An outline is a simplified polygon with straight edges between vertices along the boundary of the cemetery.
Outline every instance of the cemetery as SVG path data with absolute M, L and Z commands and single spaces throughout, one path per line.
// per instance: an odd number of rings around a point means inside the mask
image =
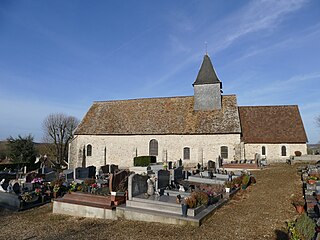
M 237 233 L 239 238 L 257 239 L 261 238 L 272 239 L 276 230 L 288 232 L 284 229 L 287 219 L 294 219 L 299 215 L 290 203 L 292 193 L 299 193 L 298 189 L 302 185 L 295 166 L 286 164 L 272 165 L 262 171 L 254 171 L 255 178 L 247 177 L 235 177 L 240 174 L 235 170 L 231 181 L 227 181 L 224 185 L 214 185 L 188 181 L 187 177 L 194 176 L 205 179 L 210 178 L 209 170 L 206 163 L 203 170 L 197 166 L 193 169 L 182 168 L 182 174 L 177 162 L 175 168 L 169 169 L 161 168 L 159 174 L 146 168 L 149 173 L 134 173 L 130 171 L 127 180 L 127 192 L 123 189 L 112 189 L 112 192 L 124 192 L 127 196 L 124 203 L 116 203 L 122 196 L 112 195 L 107 181 L 109 177 L 110 165 L 103 168 L 108 171 L 102 172 L 99 167 L 95 172 L 100 174 L 94 178 L 95 184 L 101 183 L 101 188 L 89 181 L 86 175 L 78 176 L 88 170 L 67 170 L 59 177 L 68 179 L 69 185 L 68 190 L 59 189 L 58 197 L 51 203 L 24 211 L 10 212 L 0 209 L 0 215 L 6 226 L 0 234 L 0 238 L 9 234 L 9 239 L 18 239 L 36 236 L 35 239 L 52 238 L 58 236 L 62 239 L 78 239 L 85 235 L 89 237 L 101 238 L 106 237 L 112 232 L 113 238 L 126 238 L 133 235 L 135 239 L 145 238 L 151 235 L 156 239 L 165 238 L 169 239 L 198 237 L 216 239 L 232 239 Z M 156 184 L 161 190 L 163 181 L 168 179 L 167 171 L 172 172 L 178 178 L 184 178 L 160 191 L 156 191 Z M 63 214 L 52 213 L 58 203 L 65 203 Z M 148 195 L 148 187 L 152 180 L 154 183 L 154 195 Z M 167 216 L 169 224 L 156 224 L 162 216 Z M 186 216 L 183 216 L 183 207 L 184 203 L 196 206 L 187 208 Z M 248 179 L 253 185 L 244 190 Z M 213 214 L 207 213 L 214 208 L 220 209 Z M 227 187 L 233 188 L 228 194 L 233 198 L 228 198 Z M 212 169 L 212 175 L 218 175 L 216 170 Z M 108 198 L 110 201 L 103 201 L 100 197 Z M 92 210 L 91 205 L 94 210 L 101 209 L 100 213 Z M 206 192 L 207 198 L 199 192 Z M 138 219 L 138 213 L 142 215 L 142 219 Z M 77 208 L 72 208 L 73 204 L 77 204 Z M 253 223 L 257 227 L 253 227 L 248 222 Z M 105 205 L 112 205 L 111 210 Z M 50 224 L 49 231 L 44 231 Z M 206 229 L 216 229 L 213 231 L 206 231 Z M 234 231 L 224 231 L 227 229 L 234 229 Z M 199 221 L 202 226 L 198 229 Z M 75 176 L 70 172 L 77 172 Z M 209 201 L 201 206 L 197 205 Z M 219 174 L 224 175 L 221 169 Z M 197 220 L 203 216 L 202 221 Z M 170 173 L 170 179 L 174 176 Z M 118 168 L 116 172 L 122 171 Z M 85 179 L 74 179 L 80 177 Z M 256 178 L 258 183 L 254 184 Z M 92 216 L 93 212 L 97 216 Z M 157 177 L 162 180 L 158 181 Z M 160 207 L 161 211 L 157 211 Z
M 84 217 L 98 218 L 115 220 L 119 218 L 126 219 L 171 224 L 200 226 L 203 221 L 215 210 L 224 204 L 238 191 L 241 186 L 247 186 L 254 177 L 239 171 L 235 172 L 214 168 L 210 162 L 204 168 L 200 164 L 193 169 L 185 170 L 181 160 L 169 164 L 156 163 L 151 156 L 135 157 L 133 167 L 121 170 L 115 165 L 106 165 L 99 168 L 92 167 L 64 170 L 65 183 L 69 186 L 69 191 L 53 201 L 53 213 Z
M 24 172 L 19 171 L 15 173 L 1 173 L 0 191 L 0 205 L 11 210 L 20 211 L 43 205 L 53 201 L 53 213 L 84 217 L 116 220 L 120 218 L 124 219 L 171 224 L 200 226 L 213 212 L 224 204 L 241 188 L 245 189 L 251 183 L 256 181 L 248 172 L 237 170 L 229 171 L 223 168 L 222 160 L 218 160 L 218 165 L 211 161 L 204 165 L 198 164 L 192 168 L 184 168 L 182 160 L 172 161 L 165 163 L 157 163 L 152 156 L 134 157 L 134 166 L 128 169 L 119 169 L 117 165 L 109 164 L 99 167 L 91 166 L 65 170 L 59 172 L 44 166 L 36 171 Z

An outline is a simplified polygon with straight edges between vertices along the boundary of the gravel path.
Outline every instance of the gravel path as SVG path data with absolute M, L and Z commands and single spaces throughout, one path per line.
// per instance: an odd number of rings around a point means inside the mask
M 218 210 L 200 227 L 189 227 L 121 220 L 116 221 L 79 218 L 61 215 L 52 214 L 52 205 L 50 204 L 37 208 L 21 212 L 10 212 L 6 210 L 0 210 L 0 239 L 75 239 L 188 239 L 286 239 L 285 232 L 286 221 L 292 219 L 297 216 L 294 208 L 290 203 L 290 195 L 293 193 L 298 194 L 302 194 L 300 177 L 297 172 L 297 166 L 292 166 L 284 164 L 271 165 L 266 169 L 254 172 L 257 180 L 257 183 L 246 190 L 242 190 L 227 204 Z

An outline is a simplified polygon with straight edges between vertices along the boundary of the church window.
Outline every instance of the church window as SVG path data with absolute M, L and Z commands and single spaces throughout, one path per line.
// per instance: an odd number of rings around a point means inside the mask
M 221 156 L 223 159 L 227 159 L 228 157 L 228 147 L 226 146 L 221 146 Z
M 282 146 L 281 149 L 281 156 L 286 156 L 286 146 Z
M 151 141 L 150 139 L 149 148 L 149 155 L 152 156 L 158 156 L 158 141 L 154 139 L 152 139 Z
M 262 146 L 262 154 L 260 155 L 266 155 L 266 150 L 265 146 Z
M 87 156 L 92 156 L 92 145 L 88 144 L 87 147 Z
M 183 150 L 183 159 L 186 160 L 190 160 L 190 148 L 189 147 L 185 147 Z

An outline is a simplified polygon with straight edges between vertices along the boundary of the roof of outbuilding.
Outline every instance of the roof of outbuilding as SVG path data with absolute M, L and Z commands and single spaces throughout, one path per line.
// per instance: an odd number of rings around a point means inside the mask
M 220 80 L 218 78 L 214 69 L 211 61 L 208 55 L 206 54 L 204 57 L 203 61 L 197 76 L 196 80 L 193 85 L 206 84 L 210 84 L 219 83 L 221 84 Z
M 242 131 L 242 141 L 246 143 L 307 143 L 307 137 L 299 111 L 298 106 L 296 105 L 290 105 L 288 106 L 249 106 L 239 107 L 239 112 Z
M 157 98 L 112 101 L 94 102 L 75 132 L 76 135 L 122 135 L 155 134 L 216 134 L 237 133 L 241 132 L 236 96 L 234 95 L 222 96 L 222 109 L 210 111 L 194 111 L 194 96 L 180 97 Z

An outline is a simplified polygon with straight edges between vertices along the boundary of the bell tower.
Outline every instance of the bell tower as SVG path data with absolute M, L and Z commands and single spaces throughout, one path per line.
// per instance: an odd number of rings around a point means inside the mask
M 194 90 L 194 110 L 199 111 L 204 111 L 217 110 L 221 109 L 221 102 L 222 82 L 218 78 L 216 74 L 210 59 L 206 53 L 205 55 L 199 71 L 196 79 L 193 84 Z

